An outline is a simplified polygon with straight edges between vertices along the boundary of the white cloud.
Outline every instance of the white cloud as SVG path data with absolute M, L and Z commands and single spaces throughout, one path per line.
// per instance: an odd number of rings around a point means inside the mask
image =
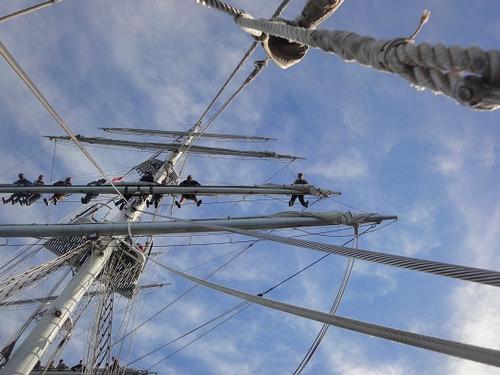
M 332 354 L 329 355 L 329 362 L 331 367 L 335 369 L 335 373 L 349 375 L 408 375 L 416 372 L 410 368 L 401 361 L 390 361 L 390 363 L 383 361 L 377 361 L 368 357 L 361 347 L 354 345 L 344 345 L 341 346 L 337 345 L 332 348 Z
M 445 99 L 414 91 L 399 78 L 341 62 L 336 58 L 312 49 L 301 64 L 284 72 L 271 66 L 219 119 L 213 130 L 250 134 L 257 132 L 280 138 L 277 150 L 309 158 L 284 169 L 272 182 L 289 182 L 300 167 L 314 184 L 341 187 L 349 203 L 365 209 L 394 209 L 402 221 L 388 231 L 381 231 L 363 241 L 365 248 L 396 249 L 409 255 L 424 254 L 433 259 L 432 249 L 439 248 L 443 255 L 466 264 L 497 268 L 498 228 L 498 117 L 496 113 L 480 114 L 467 111 Z M 75 132 L 94 133 L 97 126 L 130 126 L 158 128 L 186 128 L 196 120 L 252 39 L 240 33 L 230 18 L 190 2 L 154 1 L 142 4 L 124 0 L 119 7 L 107 2 L 65 2 L 2 25 L 1 37 Z M 224 326 L 158 368 L 160 373 L 180 374 L 197 372 L 202 373 L 289 373 L 293 360 L 300 358 L 319 324 L 254 307 L 236 323 Z M 373 374 L 448 373 L 493 373 L 494 369 L 457 360 L 436 370 L 429 353 L 393 345 L 377 339 L 375 347 L 357 345 L 339 330 L 332 330 L 333 342 L 326 341 L 308 371 L 312 373 Z M 0 104 L 2 160 L 6 169 L 46 144 L 38 139 L 41 134 L 59 132 L 59 128 L 2 62 Z M 484 288 L 455 288 L 449 300 L 433 298 L 435 290 L 426 284 L 430 304 L 450 319 L 445 331 L 455 338 L 496 346 L 498 342 L 491 327 L 499 326 L 495 290 Z M 222 283 L 252 290 L 270 286 L 309 262 L 314 256 L 297 251 L 274 252 L 272 243 L 253 250 L 215 277 Z M 132 356 L 165 342 L 226 306 L 229 300 L 199 289 L 191 297 L 166 312 L 136 333 Z M 387 4 L 393 12 L 380 12 L 378 5 L 348 1 L 327 25 L 382 36 L 399 36 L 418 15 L 420 5 L 393 1 Z M 374 310 L 364 312 L 376 314 L 390 295 L 395 319 L 408 310 L 399 303 L 408 292 L 399 272 L 360 263 L 356 265 L 345 303 L 352 297 Z M 193 173 L 204 183 L 260 183 L 281 168 L 283 164 L 217 159 L 191 158 L 183 173 Z M 275 291 L 277 298 L 325 310 L 331 302 L 343 269 L 340 261 L 310 271 Z M 422 32 L 433 40 L 475 38 L 482 42 L 491 36 L 462 32 L 464 23 L 496 14 L 480 5 L 451 14 L 469 4 L 445 1 L 434 4 L 439 14 Z M 287 209 L 286 202 L 268 202 L 188 206 L 173 214 L 188 217 L 267 213 Z M 83 183 L 95 170 L 76 150 L 60 147 L 56 161 L 55 178 L 71 174 Z M 1 222 L 52 222 L 72 206 L 54 208 L 36 207 L 27 210 L 16 207 L 1 207 Z M 189 267 L 221 253 L 224 249 L 199 246 L 188 250 L 180 249 L 164 259 L 179 268 Z M 186 284 L 174 278 L 172 287 L 145 300 L 135 320 L 139 323 L 181 292 Z M 90 148 L 106 169 L 131 165 L 147 155 Z M 50 170 L 52 151 L 49 145 L 44 154 L 18 167 L 29 174 Z M 434 332 L 442 322 L 403 317 L 412 330 Z M 274 3 L 234 1 L 257 16 L 269 15 Z M 71 355 L 83 347 L 84 331 L 76 343 L 65 355 Z M 317 204 L 323 209 L 331 209 L 335 204 L 325 199 Z M 287 12 L 293 15 L 303 4 L 295 3 Z M 203 274 L 217 262 L 192 273 Z M 411 168 L 422 173 L 401 175 Z M 160 354 L 140 363 L 151 364 Z M 494 19 L 479 26 L 497 25 Z M 449 363 L 439 355 L 440 364 Z M 164 276 L 158 271 L 153 280 Z M 268 143 L 261 148 L 275 148 Z M 210 197 L 204 203 L 217 201 Z
M 366 177 L 369 169 L 368 161 L 363 157 L 361 152 L 354 150 L 347 150 L 346 152 L 340 151 L 341 155 L 336 157 L 331 157 L 331 160 L 324 161 L 321 163 L 314 164 L 309 169 L 309 173 L 320 176 L 327 179 L 341 181 L 348 179 L 357 179 Z

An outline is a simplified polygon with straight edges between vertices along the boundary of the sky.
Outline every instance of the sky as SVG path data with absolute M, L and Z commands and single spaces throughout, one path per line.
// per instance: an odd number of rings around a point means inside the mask
M 278 141 L 264 144 L 204 143 L 211 145 L 266 150 L 306 157 L 289 165 L 268 161 L 190 157 L 180 177 L 192 174 L 202 185 L 229 184 L 291 183 L 299 171 L 314 185 L 342 192 L 342 197 L 316 201 L 309 210 L 365 211 L 399 215 L 398 222 L 360 238 L 361 248 L 495 270 L 499 270 L 500 208 L 498 196 L 500 113 L 472 111 L 443 96 L 417 90 L 398 77 L 344 61 L 318 50 L 310 50 L 299 64 L 284 71 L 271 63 L 260 75 L 212 125 L 208 131 L 275 137 Z M 228 17 L 193 1 L 66 0 L 34 13 L 0 24 L 0 39 L 76 134 L 106 136 L 98 127 L 130 127 L 184 131 L 194 124 L 253 40 Z M 498 334 L 500 299 L 496 288 L 356 261 L 338 315 L 500 350 Z M 160 374 L 292 374 L 322 325 L 253 305 L 202 338 L 152 369 Z M 413 33 L 424 8 L 433 13 L 416 41 L 496 49 L 500 43 L 499 3 L 479 0 L 472 5 L 464 0 L 375 1 L 347 0 L 321 28 L 347 30 L 379 38 L 401 37 Z M 49 182 L 73 175 L 74 183 L 86 183 L 100 175 L 74 146 L 53 143 L 42 136 L 64 133 L 4 61 L 0 61 L 1 181 L 13 182 L 20 171 L 32 178 L 43 172 Z M 500 374 L 496 368 L 331 327 L 304 374 Z M 136 331 L 131 344 L 127 339 L 119 353 L 122 364 L 131 361 L 237 304 L 239 300 L 199 287 Z M 322 253 L 261 241 L 210 278 L 215 282 L 252 293 L 263 292 L 320 257 Z M 182 270 L 210 261 L 189 272 L 205 277 L 246 243 L 207 245 L 202 243 L 249 240 L 235 235 L 156 238 L 158 260 Z M 318 310 L 329 311 L 348 260 L 332 255 L 269 293 L 267 297 Z M 198 208 L 191 205 L 171 210 L 171 200 L 165 200 L 159 213 L 187 218 L 263 215 L 288 210 L 287 196 L 278 200 L 211 197 Z M 125 319 L 123 332 L 142 323 L 193 285 L 149 263 L 141 283 L 163 280 L 172 284 L 152 293 L 140 294 L 129 317 L 117 311 L 116 337 L 120 322 Z M 78 195 L 55 207 L 37 204 L 30 208 L 6 205 L 0 208 L 0 223 L 54 223 L 80 207 Z M 151 155 L 147 152 L 91 147 L 87 148 L 110 175 L 119 176 Z M 69 364 L 85 357 L 85 343 L 93 317 L 86 313 L 62 356 Z M 0 337 L 3 346 L 31 309 L 4 309 Z M 280 1 L 233 1 L 256 18 L 270 16 Z M 252 61 L 264 59 L 265 53 L 260 46 L 224 94 L 229 97 L 252 69 Z M 187 342 L 182 340 L 134 364 L 139 368 L 148 368 Z M 304 238 L 342 245 L 353 232 L 347 230 Z M 3 261 L 20 249 L 21 239 L 1 239 L 0 256 Z M 1 15 L 32 5 L 33 1 L 3 0 L 0 5 Z M 293 0 L 282 16 L 293 20 L 306 2 Z M 28 261 L 25 267 L 54 257 L 45 250 Z M 18 297 L 39 296 L 38 288 Z M 305 233 L 292 230 L 280 233 L 292 236 Z M 40 283 L 47 290 L 55 279 Z M 117 307 L 125 307 L 126 301 L 118 300 Z

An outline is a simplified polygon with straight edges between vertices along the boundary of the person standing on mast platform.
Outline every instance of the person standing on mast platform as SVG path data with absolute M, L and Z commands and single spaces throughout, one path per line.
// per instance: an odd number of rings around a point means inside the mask
M 182 203 L 186 200 L 192 200 L 195 202 L 198 207 L 202 204 L 202 200 L 198 200 L 195 194 L 182 194 L 180 201 L 175 201 L 176 206 L 181 209 Z M 193 180 L 191 175 L 188 175 L 186 180 L 182 181 L 178 186 L 189 187 L 201 186 L 202 185 L 195 180 Z
M 299 200 L 302 206 L 306 208 L 308 207 L 309 201 L 305 201 L 304 199 L 304 195 L 302 194 L 298 195 L 294 194 L 295 195 L 292 195 L 290 200 L 289 203 L 289 207 L 293 206 L 296 199 L 299 198 Z M 301 185 L 308 184 L 308 183 L 304 178 L 302 173 L 298 173 L 297 178 L 294 182 L 293 184 L 296 185 Z

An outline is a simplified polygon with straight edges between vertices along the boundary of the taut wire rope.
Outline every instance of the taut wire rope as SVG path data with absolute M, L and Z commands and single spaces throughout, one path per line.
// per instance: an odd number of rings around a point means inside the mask
M 243 302 L 210 319 L 193 329 L 187 332 L 151 351 L 143 355 L 132 362 L 128 363 L 127 365 L 132 364 L 154 353 L 188 335 L 204 327 L 237 309 L 243 310 L 243 309 L 251 305 L 247 302 Z M 331 254 L 327 254 L 307 265 L 278 283 L 257 295 L 262 297 L 283 284 L 320 262 Z M 219 326 L 226 321 L 233 317 L 241 311 L 238 312 L 204 333 L 183 346 L 148 368 L 149 370 L 178 352 Z M 353 238 L 342 244 L 343 246 L 355 240 Z M 359 234 L 360 235 L 367 233 L 369 229 Z M 248 306 L 244 305 L 248 303 Z M 196 266 L 191 268 L 194 269 Z M 189 269 L 185 271 L 186 273 Z
M 329 324 L 324 323 L 318 334 L 303 358 L 295 370 L 293 374 L 298 375 L 302 373 L 305 368 L 312 358 L 326 334 L 329 327 Z M 349 281 L 350 277 L 354 264 L 354 258 L 349 258 L 345 269 L 341 284 L 330 310 L 330 314 L 335 315 L 342 300 Z M 360 236 L 357 225 L 354 228 L 354 246 L 357 250 L 359 243 L 359 236 Z M 369 232 L 368 228 L 365 232 Z
M 44 8 L 54 4 L 63 0 L 48 0 L 43 2 L 42 2 L 26 8 L 20 10 L 0 17 L 0 23 L 3 22 L 13 19 L 20 16 L 25 15 L 30 13 Z
M 195 224 L 212 230 L 230 232 L 252 237 L 319 251 L 333 253 L 342 256 L 411 270 L 473 282 L 500 287 L 500 272 L 492 270 L 471 267 L 441 262 L 403 256 L 386 253 L 327 244 L 311 241 L 285 237 L 256 231 L 216 225 L 205 224 L 198 222 Z M 191 223 L 191 221 L 175 217 L 161 215 L 157 215 L 171 220 Z M 308 214 L 310 217 L 315 215 Z
M 182 272 L 159 262 L 154 259 L 150 260 L 168 271 L 204 287 L 276 310 L 346 329 L 400 343 L 433 351 L 498 367 L 500 367 L 500 351 L 431 336 L 416 333 L 330 314 L 319 311 L 277 301 L 220 285 L 199 278 Z

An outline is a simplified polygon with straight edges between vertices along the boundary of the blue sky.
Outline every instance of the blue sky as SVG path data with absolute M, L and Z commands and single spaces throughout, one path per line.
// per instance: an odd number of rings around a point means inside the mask
M 343 191 L 339 199 L 322 200 L 312 207 L 318 210 L 348 210 L 350 205 L 361 210 L 399 215 L 399 222 L 359 240 L 362 248 L 499 270 L 498 256 L 500 213 L 498 195 L 499 171 L 499 113 L 474 112 L 430 91 L 416 91 L 400 78 L 353 64 L 312 49 L 300 64 L 284 71 L 271 64 L 214 124 L 209 131 L 263 135 L 279 138 L 274 144 L 243 145 L 307 157 L 290 165 L 270 181 L 289 184 L 300 170 L 313 185 Z M 252 41 L 236 27 L 231 18 L 189 1 L 130 1 L 67 0 L 36 13 L 0 25 L 0 38 L 76 134 L 101 136 L 98 127 L 137 127 L 161 129 L 187 129 L 195 122 Z M 500 326 L 498 290 L 357 261 L 339 315 L 493 348 L 500 348 L 496 327 Z M 254 305 L 196 343 L 154 368 L 160 374 L 277 374 L 293 372 L 321 325 Z M 424 8 L 433 13 L 416 40 L 494 49 L 500 44 L 499 5 L 493 1 L 412 1 L 373 1 L 349 0 L 321 27 L 342 29 L 382 38 L 411 35 Z M 498 369 L 332 328 L 305 373 L 312 374 L 497 374 Z M 50 176 L 54 146 L 40 135 L 63 133 L 4 61 L 0 62 L 1 179 L 9 183 L 21 171 L 32 177 L 40 173 Z M 257 294 L 321 256 L 312 251 L 260 242 L 213 277 L 216 282 Z M 128 343 L 120 357 L 134 359 L 239 302 L 199 288 L 137 332 L 129 352 Z M 330 308 L 347 260 L 330 257 L 272 292 L 268 297 L 324 311 Z M 283 163 L 191 157 L 182 175 L 190 173 L 203 184 L 259 184 L 283 167 Z M 186 206 L 173 214 L 188 218 L 265 214 L 287 210 L 286 200 L 225 203 L 228 198 L 209 198 L 201 208 Z M 79 206 L 77 197 L 57 207 L 1 207 L 0 223 L 55 222 Z M 75 148 L 57 144 L 53 180 L 72 175 L 76 183 L 85 183 L 99 175 Z M 162 249 L 170 254 L 161 258 L 165 263 L 186 269 L 245 244 Z M 177 278 L 171 278 L 172 285 L 138 302 L 132 321 L 136 326 L 192 285 Z M 88 148 L 103 167 L 115 176 L 150 155 L 142 152 Z M 258 18 L 272 14 L 279 1 L 232 1 Z M 68 362 L 78 362 L 91 316 L 85 317 L 75 339 L 63 355 Z M 15 328 L 14 323 L 29 310 L 8 310 L 0 331 L 2 343 Z M 5 0 L 0 5 L 1 15 L 34 2 Z M 173 345 L 137 364 L 145 369 L 177 347 Z M 169 276 L 151 264 L 144 278 L 144 283 Z M 305 2 L 293 0 L 283 17 L 294 18 Z M 196 275 L 207 275 L 227 257 L 193 270 Z M 253 67 L 248 63 L 228 91 L 236 88 Z M 158 246 L 188 242 L 188 238 L 157 240 Z M 315 240 L 339 244 L 346 238 L 311 236 Z M 0 247 L 0 255 L 4 260 L 17 246 Z M 230 238 L 226 235 L 192 239 L 201 242 Z M 263 59 L 265 53 L 259 48 L 253 60 Z M 161 212 L 171 214 L 166 202 Z

